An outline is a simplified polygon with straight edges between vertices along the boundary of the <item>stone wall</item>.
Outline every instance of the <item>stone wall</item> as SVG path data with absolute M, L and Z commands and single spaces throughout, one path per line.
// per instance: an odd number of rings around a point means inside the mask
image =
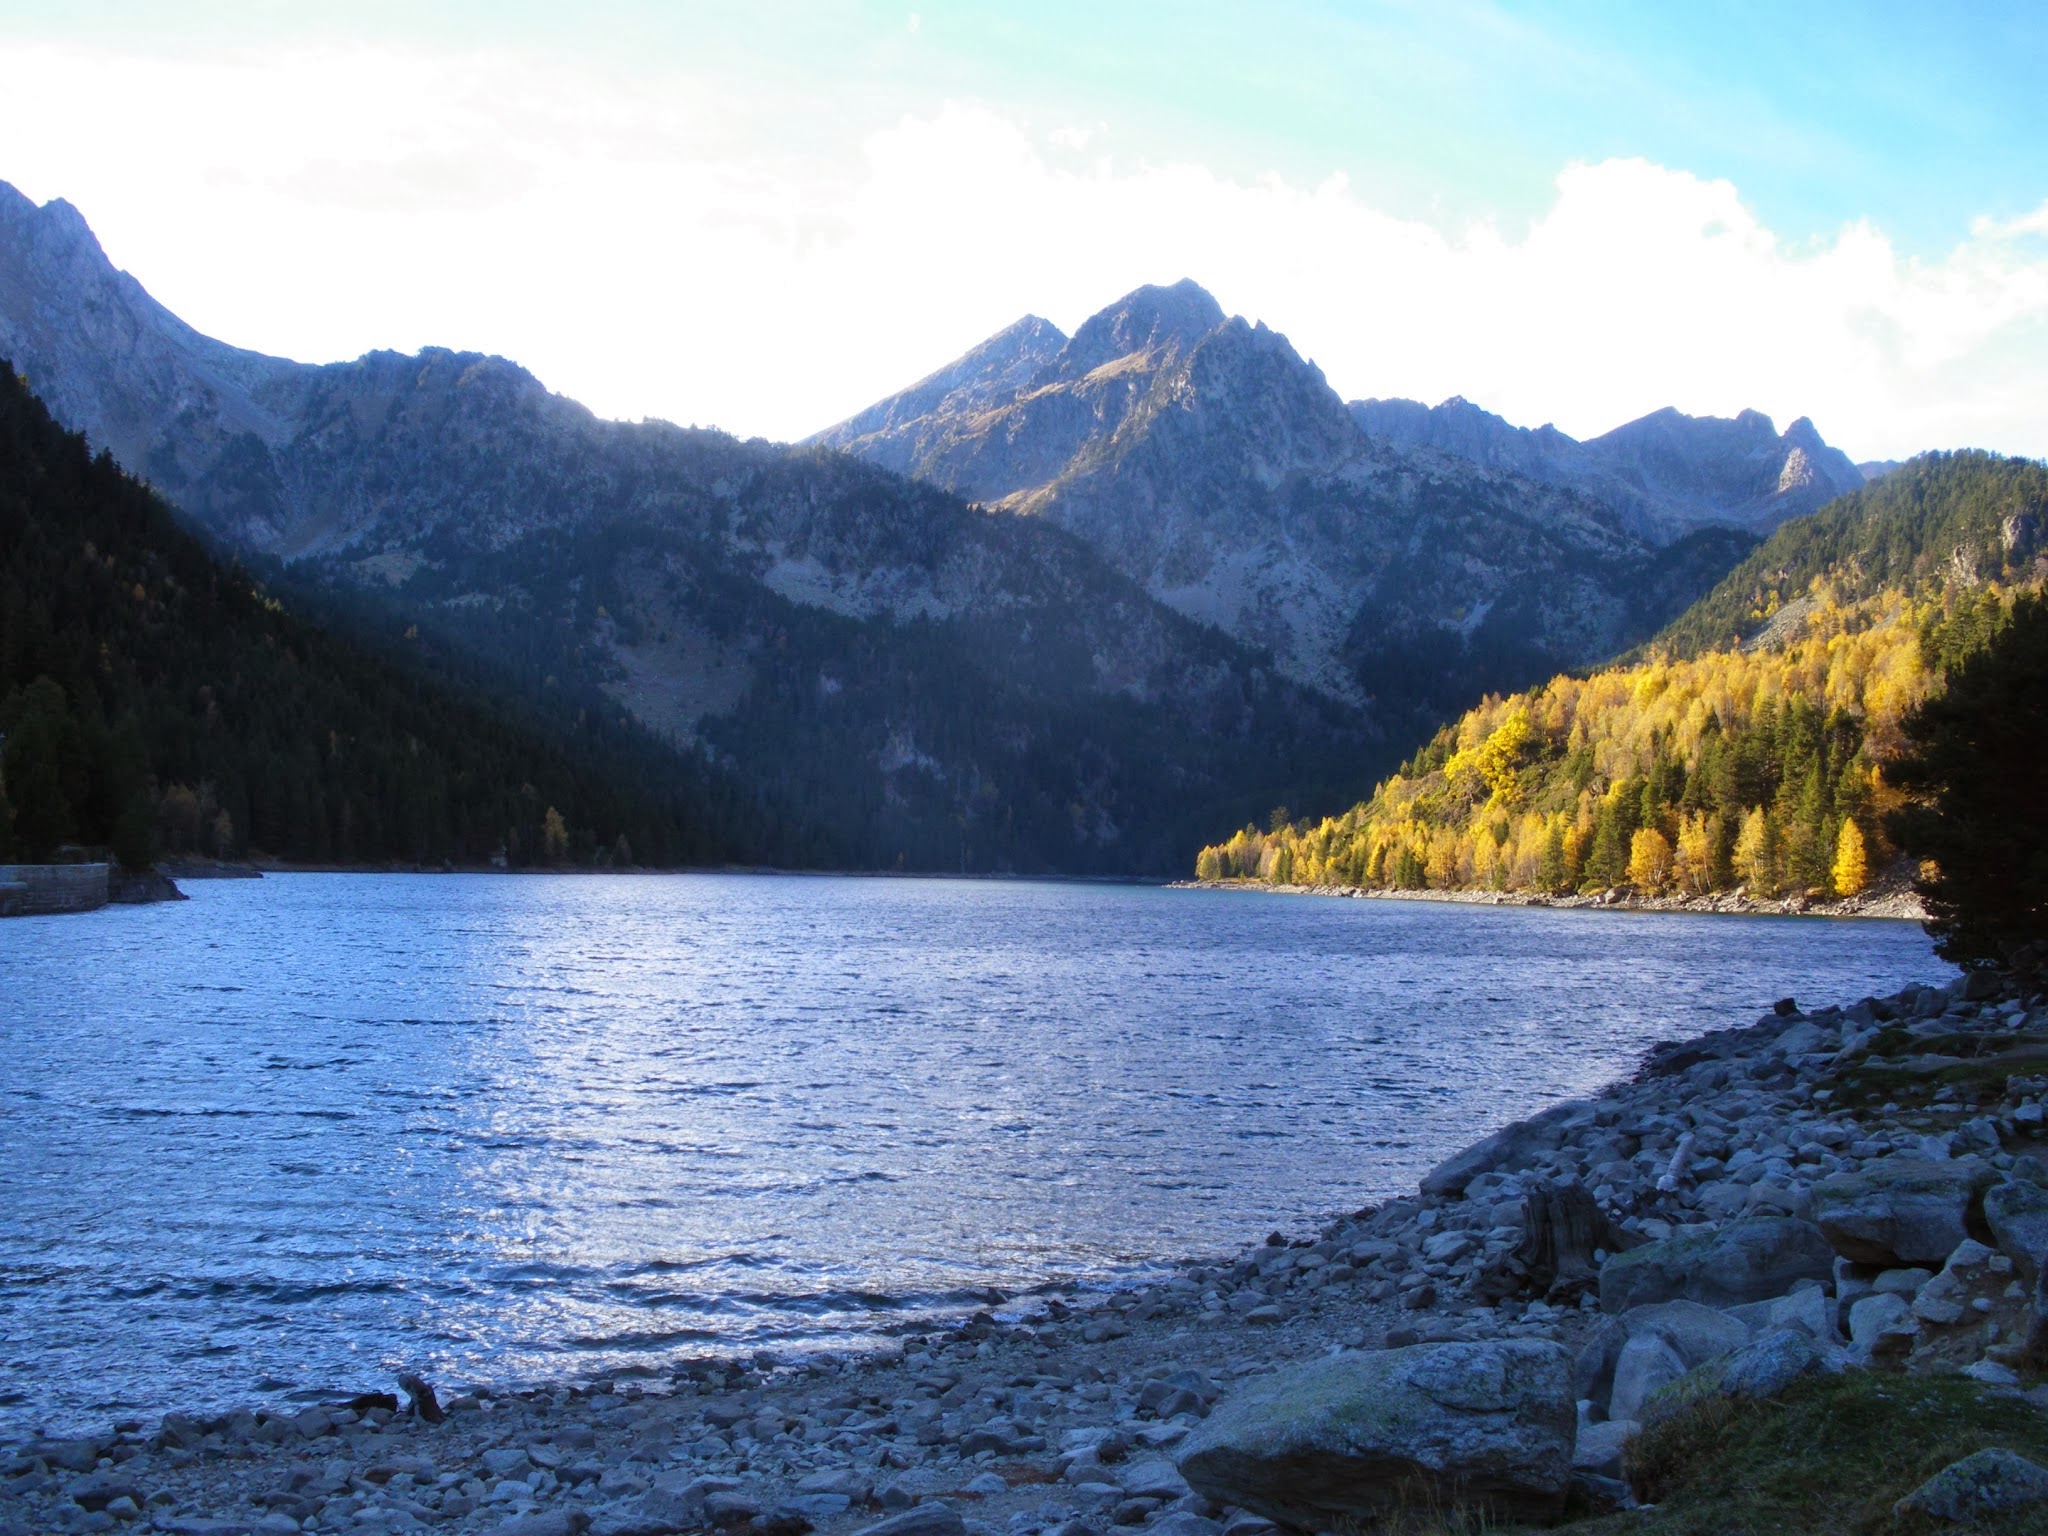
M 89 911 L 107 905 L 109 897 L 109 865 L 102 863 L 54 865 L 0 865 L 0 916 L 35 915 Z

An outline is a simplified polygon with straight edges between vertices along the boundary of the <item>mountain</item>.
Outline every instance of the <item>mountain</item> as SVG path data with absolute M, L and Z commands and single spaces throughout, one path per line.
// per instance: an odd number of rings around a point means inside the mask
M 1316 823 L 1241 832 L 1204 850 L 1196 865 L 1204 876 L 1298 883 L 1564 892 L 1629 885 L 1644 893 L 1710 894 L 1740 885 L 1754 895 L 1854 895 L 1886 860 L 1885 813 L 1900 803 L 1883 770 L 1902 746 L 1901 719 L 2006 622 L 2014 592 L 2048 587 L 2048 465 L 1973 452 L 1924 455 L 1818 512 L 1787 523 L 1633 659 L 1583 676 L 1568 676 L 1473 707 L 1348 813 Z
M 666 741 L 679 781 L 712 765 L 746 788 L 784 861 L 875 867 L 1146 872 L 1179 867 L 1212 818 L 1325 799 L 1374 751 L 1374 725 L 1358 710 L 1307 693 L 1253 649 L 1164 607 L 1077 538 L 1043 520 L 986 510 L 837 453 L 739 441 L 722 433 L 601 420 L 504 359 L 436 350 L 315 367 L 235 349 L 194 332 L 109 264 L 77 211 L 0 188 L 0 345 L 58 417 L 163 491 L 192 525 L 304 610 L 417 666 L 474 682 L 556 734 L 604 721 Z M 975 379 L 1031 368 L 1045 337 L 1029 325 L 976 363 Z M 931 381 L 935 400 L 974 398 L 968 379 Z
M 599 721 L 555 738 L 327 636 L 205 551 L 156 495 L 55 423 L 10 368 L 0 372 L 0 855 L 40 857 L 67 841 L 110 846 L 133 866 L 158 853 L 238 857 L 253 849 L 297 860 L 481 864 L 501 851 L 515 865 L 547 860 L 668 864 L 750 856 L 768 842 L 730 786 L 709 770 L 681 772 L 638 733 Z
M 1767 415 L 1746 410 L 1733 419 L 1692 417 L 1667 407 L 1583 443 L 1551 427 L 1519 428 L 1457 396 L 1433 408 L 1401 399 L 1351 401 L 1352 418 L 1369 434 L 1386 440 L 1430 446 L 1464 459 L 1579 492 L 1618 512 L 1634 531 L 1661 545 L 1708 527 L 1739 528 L 1760 536 L 1863 485 L 1868 476 L 1839 451 L 1824 443 L 1811 422 L 1802 416 L 1780 435 Z
M 1707 587 L 1754 542 L 1744 529 L 1711 525 L 1675 538 L 1650 539 L 1613 506 L 1584 491 L 1427 444 L 1370 435 L 1312 365 L 1277 332 L 1226 314 L 1200 286 L 1187 282 L 1135 290 L 1063 339 L 1041 320 L 1022 321 L 925 381 L 812 438 L 1002 511 L 1022 513 L 1072 531 L 1166 605 L 1271 654 L 1290 677 L 1333 698 L 1370 707 L 1391 730 L 1425 728 L 1482 693 L 1599 660 L 1647 636 Z

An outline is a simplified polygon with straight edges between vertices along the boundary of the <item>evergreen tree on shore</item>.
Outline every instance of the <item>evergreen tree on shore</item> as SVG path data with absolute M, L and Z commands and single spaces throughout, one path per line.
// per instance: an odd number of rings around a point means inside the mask
M 2009 962 L 2029 946 L 2048 940 L 2048 714 L 2048 602 L 2037 596 L 2017 601 L 2003 630 L 1950 673 L 1947 691 L 1923 704 L 1902 724 L 1909 750 L 1891 769 L 1898 784 L 1915 798 L 1893 817 L 1894 834 L 1909 853 L 1927 862 L 1920 886 L 1940 954 L 1956 963 Z

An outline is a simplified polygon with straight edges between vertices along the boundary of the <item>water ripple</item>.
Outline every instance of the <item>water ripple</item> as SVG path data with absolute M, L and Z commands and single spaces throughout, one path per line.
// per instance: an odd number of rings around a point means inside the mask
M 1051 884 L 705 876 L 552 878 L 300 876 L 194 885 L 190 904 L 0 923 L 0 1033 L 9 1053 L 0 1130 L 0 1434 L 311 1389 L 386 1387 L 396 1365 L 452 1381 L 664 1366 L 695 1352 L 844 1341 L 1065 1279 L 1109 1281 L 1383 1198 L 1486 1129 L 1623 1072 L 1648 1041 L 1752 1016 L 1784 992 L 1841 1000 L 1944 973 L 1912 926 L 1462 908 Z

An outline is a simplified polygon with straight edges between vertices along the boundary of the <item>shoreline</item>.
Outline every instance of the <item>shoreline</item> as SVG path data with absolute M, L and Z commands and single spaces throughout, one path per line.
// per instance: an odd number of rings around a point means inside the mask
M 1266 1536 L 1273 1528 L 1190 1487 L 1173 1456 L 1220 1402 L 1297 1364 L 1429 1345 L 1486 1346 L 1548 1341 L 1580 1356 L 1614 1330 L 1607 1279 L 1544 1291 L 1515 1274 L 1533 1198 L 1558 1179 L 1579 1181 L 1630 1247 L 1693 1251 L 1741 1221 L 1824 1222 L 1828 1183 L 1946 1159 L 1998 1179 L 2044 1141 L 2043 1080 L 2010 1075 L 1995 1101 L 1949 1102 L 1912 1052 L 1975 1030 L 1987 1041 L 2048 1029 L 2048 1002 L 1998 993 L 1979 977 L 1801 1013 L 1793 1009 L 1648 1050 L 1636 1074 L 1497 1131 L 1433 1168 L 1415 1193 L 1325 1223 L 1309 1237 L 1253 1239 L 1232 1253 L 1178 1262 L 1131 1286 L 1089 1290 L 1074 1281 L 1013 1296 L 950 1325 L 911 1324 L 891 1341 L 788 1361 L 695 1356 L 662 1371 L 526 1384 L 436 1383 L 443 1423 L 409 1413 L 402 1392 L 305 1407 L 125 1421 L 109 1433 L 0 1453 L 0 1532 L 116 1528 L 61 1512 L 102 1513 L 175 1536 L 282 1536 L 362 1527 L 539 1536 L 659 1536 L 714 1525 L 764 1536 L 855 1532 L 891 1516 L 922 1512 L 924 1536 L 1017 1536 L 1109 1521 L 1168 1536 Z M 1850 1303 L 1872 1295 L 1872 1267 L 1840 1261 L 1796 1282 L 1777 1309 L 1824 1307 L 1820 1346 L 1851 1364 L 1873 1364 L 1878 1348 L 2008 1381 L 2025 1305 L 1994 1289 L 1967 1315 L 1924 1304 L 1891 1332 L 1844 1344 Z M 1579 1440 L 1614 1444 L 1589 1476 L 1617 1487 L 1621 1441 L 1598 1403 Z
M 1560 896 L 1510 891 L 1416 889 L 1400 890 L 1374 887 L 1279 885 L 1249 879 L 1174 881 L 1168 888 L 1375 900 L 1430 902 L 1482 906 L 1506 906 L 1625 912 L 1664 912 L 1703 915 L 1778 916 L 1880 919 L 1925 922 L 1928 914 L 1912 890 L 1890 887 L 1856 897 L 1815 902 L 1802 897 L 1760 900 L 1730 893 L 1698 897 L 1669 896 L 1643 897 L 1618 891 Z

